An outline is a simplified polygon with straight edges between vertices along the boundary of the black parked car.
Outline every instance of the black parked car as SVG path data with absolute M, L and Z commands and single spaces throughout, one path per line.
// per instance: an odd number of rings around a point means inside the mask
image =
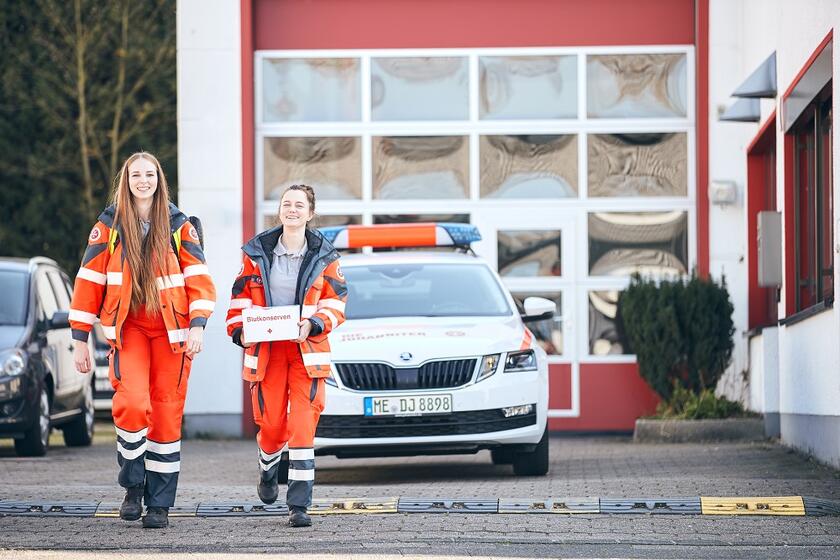
M 69 446 L 88 446 L 92 443 L 94 415 L 92 374 L 82 375 L 75 370 L 69 316 L 72 287 L 67 275 L 51 259 L 37 257 L 30 259 L 0 258 L 0 437 L 13 438 L 18 455 L 41 456 L 47 452 L 51 428 L 62 429 L 65 443 Z
M 111 383 L 109 375 L 109 363 L 110 345 L 107 341 L 101 329 L 101 325 L 97 322 L 91 332 L 90 340 L 94 355 L 93 397 L 96 418 L 110 420 L 112 416 L 112 399 L 115 392 Z

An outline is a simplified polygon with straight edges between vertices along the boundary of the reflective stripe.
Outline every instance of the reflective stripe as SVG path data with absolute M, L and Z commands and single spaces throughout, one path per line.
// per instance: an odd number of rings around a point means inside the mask
M 171 343 L 184 342 L 187 340 L 189 329 L 186 328 L 182 329 L 175 329 L 167 331 L 170 344 Z
M 144 428 L 136 432 L 129 432 L 119 428 L 115 426 L 116 434 L 125 441 L 129 443 L 135 443 L 139 441 L 144 438 L 147 434 L 149 428 Z
M 242 317 L 241 315 L 237 315 L 226 321 L 226 325 L 229 326 L 235 323 L 242 322 Z
M 289 448 L 289 459 L 293 461 L 297 461 L 314 460 L 314 448 L 309 448 L 299 449 Z
M 230 300 L 230 309 L 241 309 L 250 308 L 253 304 L 252 298 L 235 298 Z
M 282 459 L 282 457 L 277 457 L 268 463 L 260 462 L 260 466 L 263 471 L 267 471 L 269 470 L 278 464 Z
M 529 329 L 526 328 L 523 336 L 523 340 L 520 346 L 520 350 L 526 350 L 530 347 L 532 339 L 532 335 Z
M 244 366 L 253 369 L 257 369 L 258 365 L 258 359 L 256 356 L 250 355 L 246 353 L 244 356 Z
M 97 318 L 95 314 L 86 312 L 81 310 L 71 309 L 69 312 L 69 320 L 74 321 L 80 322 L 88 324 L 94 324 Z
M 123 273 L 121 272 L 107 272 L 107 284 L 112 285 L 122 285 Z
M 335 328 L 339 323 L 337 318 L 335 316 L 330 310 L 326 309 L 320 309 L 319 313 L 328 317 L 331 323 L 331 328 Z
M 105 285 L 107 276 L 91 269 L 89 269 L 81 266 L 77 274 L 77 278 L 81 278 L 100 285 Z
M 130 461 L 135 459 L 139 457 L 145 453 L 147 448 L 147 442 L 143 442 L 138 448 L 131 450 L 124 448 L 121 443 L 117 442 L 117 449 L 119 454 L 125 459 Z
M 202 275 L 209 275 L 209 270 L 207 265 L 203 264 L 197 264 L 188 266 L 183 269 L 183 277 L 185 278 L 193 276 Z
M 326 308 L 330 308 L 334 309 L 343 313 L 345 311 L 346 303 L 339 299 L 329 298 L 319 300 L 318 305 L 318 309 Z
M 200 299 L 191 302 L 189 306 L 189 311 L 190 313 L 196 310 L 204 310 L 212 312 L 214 310 L 215 302 L 211 300 Z
M 314 479 L 315 473 L 314 469 L 308 469 L 304 470 L 296 469 L 289 469 L 288 474 L 288 480 L 305 481 L 313 481 Z
M 181 448 L 181 442 L 180 440 L 170 443 L 165 444 L 152 441 L 148 440 L 148 445 L 147 447 L 148 451 L 161 454 L 169 454 L 179 452 Z
M 184 286 L 184 274 L 172 274 L 174 275 L 156 277 L 158 288 L 162 290 L 177 287 Z
M 303 353 L 302 355 L 303 361 L 305 366 L 326 365 L 330 365 L 331 359 L 330 352 L 316 352 L 314 353 Z
M 317 312 L 317 305 L 303 305 L 301 312 L 301 317 L 306 318 L 310 317 Z
M 281 449 L 276 452 L 272 453 L 266 453 L 258 448 L 260 458 L 265 461 L 270 461 L 280 456 L 282 453 L 288 449 L 287 446 L 284 445 Z
M 180 471 L 180 461 L 170 462 L 163 462 L 152 460 L 147 458 L 145 461 L 145 467 L 147 471 L 162 473 L 175 473 Z

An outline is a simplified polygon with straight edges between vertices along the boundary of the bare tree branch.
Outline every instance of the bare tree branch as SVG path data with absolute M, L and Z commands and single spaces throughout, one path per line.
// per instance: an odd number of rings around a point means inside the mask
M 85 86 L 86 82 L 85 51 L 87 43 L 84 37 L 83 25 L 81 15 L 81 0 L 75 0 L 74 6 L 75 10 L 76 43 L 75 48 L 76 55 L 77 87 L 77 97 L 79 112 L 77 123 L 80 146 L 80 152 L 83 176 L 83 197 L 86 213 L 91 214 L 93 210 L 92 178 L 89 161 L 89 154 L 87 128 L 87 110 Z

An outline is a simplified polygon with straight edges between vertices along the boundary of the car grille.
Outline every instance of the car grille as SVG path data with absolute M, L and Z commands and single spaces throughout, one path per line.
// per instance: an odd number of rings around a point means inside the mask
M 342 415 L 321 415 L 315 436 L 327 438 L 364 438 L 438 436 L 487 433 L 515 429 L 536 424 L 536 413 L 508 418 L 498 409 L 488 410 L 457 412 L 444 415 L 404 417 L 373 417 Z
M 389 365 L 380 363 L 338 363 L 334 364 L 344 386 L 352 390 L 376 391 L 452 388 L 466 384 L 472 378 L 477 359 L 462 359 L 428 362 L 417 368 L 395 368 Z

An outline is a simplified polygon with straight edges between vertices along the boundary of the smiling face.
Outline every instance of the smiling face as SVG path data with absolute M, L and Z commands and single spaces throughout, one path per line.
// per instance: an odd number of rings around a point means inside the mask
M 141 200 L 153 198 L 157 189 L 158 183 L 158 177 L 156 167 L 152 162 L 140 156 L 128 166 L 128 182 L 130 191 L 134 198 Z
M 280 220 L 284 228 L 298 228 L 305 227 L 314 215 L 310 204 L 305 193 L 300 190 L 288 190 L 284 195 L 281 201 L 280 208 Z

